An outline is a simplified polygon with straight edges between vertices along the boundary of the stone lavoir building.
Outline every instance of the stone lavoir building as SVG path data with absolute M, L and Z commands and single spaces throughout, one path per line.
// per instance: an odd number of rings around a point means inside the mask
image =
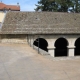
M 36 45 L 34 46 L 38 46 L 45 51 L 49 53 L 53 56 L 55 57 L 64 56 L 79 56 L 80 54 L 80 14 L 76 13 L 66 13 L 50 12 L 18 12 L 11 11 L 7 12 L 3 23 L 0 29 L 0 42 L 5 43 L 3 42 L 22 43 L 26 43 L 28 42 L 31 46 Z

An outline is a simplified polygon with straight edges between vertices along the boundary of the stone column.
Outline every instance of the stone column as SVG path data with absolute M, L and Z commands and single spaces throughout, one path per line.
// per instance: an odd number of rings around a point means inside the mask
M 47 46 L 48 50 L 48 51 L 52 57 L 56 57 L 54 56 L 55 54 L 55 45 L 54 47 L 55 40 L 53 39 L 51 40 L 47 40 L 48 42 L 48 48 Z
M 28 35 L 28 43 L 31 47 L 31 35 Z
M 68 50 L 68 56 L 74 56 L 74 52 L 75 48 L 74 43 L 75 43 L 75 39 L 69 39 L 71 40 L 67 40 L 69 41 Z
M 74 51 L 75 47 L 74 46 L 72 47 L 73 46 L 68 46 L 68 56 L 74 56 Z
M 31 35 L 30 38 L 31 38 L 30 42 L 32 47 L 34 47 L 33 42 L 34 44 L 34 35 Z

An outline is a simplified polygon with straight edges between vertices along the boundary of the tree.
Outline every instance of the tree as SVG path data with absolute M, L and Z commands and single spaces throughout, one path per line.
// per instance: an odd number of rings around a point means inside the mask
M 59 10 L 57 11 L 62 12 L 67 12 L 72 10 L 69 8 L 73 7 L 73 4 L 71 0 L 59 0 L 58 4 L 59 4 L 58 8 L 59 6 Z
M 55 0 L 40 0 L 39 2 L 38 0 L 38 5 L 35 5 L 38 7 L 34 10 L 39 11 L 57 11 L 58 7 L 58 6 Z
M 67 11 L 79 13 L 80 11 L 80 0 L 40 0 L 39 2 L 38 0 L 38 5 L 35 5 L 38 7 L 34 10 L 39 11 L 47 11 L 60 12 L 69 12 Z
M 72 7 L 73 12 L 78 13 L 80 12 L 80 0 L 72 0 L 73 4 L 74 4 L 73 9 Z

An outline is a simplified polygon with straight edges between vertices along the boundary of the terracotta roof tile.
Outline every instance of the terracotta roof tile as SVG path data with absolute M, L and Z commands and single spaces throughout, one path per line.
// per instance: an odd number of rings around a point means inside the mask
M 0 9 L 3 9 L 6 5 L 0 2 Z
M 10 10 L 8 9 L 16 11 L 20 11 L 20 6 L 16 5 L 7 5 L 1 2 L 0 3 L 0 10 L 4 10 L 5 9 Z

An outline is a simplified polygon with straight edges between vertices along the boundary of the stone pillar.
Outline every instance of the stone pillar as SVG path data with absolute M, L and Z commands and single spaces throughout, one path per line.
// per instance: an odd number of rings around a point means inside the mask
M 31 35 L 28 35 L 28 43 L 31 47 Z
M 34 35 L 31 35 L 30 38 L 31 38 L 30 43 L 32 47 L 34 47 L 33 42 L 34 44 Z
M 0 36 L 0 43 L 1 41 L 1 34 Z
M 74 51 L 75 47 L 73 46 L 74 47 L 68 46 L 68 56 L 74 56 Z
M 48 48 L 47 46 L 49 54 L 53 57 L 56 57 L 54 56 L 55 54 L 55 45 L 54 47 L 55 40 L 53 39 L 51 40 L 47 40 L 48 44 Z
M 74 56 L 74 52 L 75 48 L 74 43 L 75 43 L 75 39 L 69 39 L 68 42 L 69 40 L 68 51 L 68 56 Z

